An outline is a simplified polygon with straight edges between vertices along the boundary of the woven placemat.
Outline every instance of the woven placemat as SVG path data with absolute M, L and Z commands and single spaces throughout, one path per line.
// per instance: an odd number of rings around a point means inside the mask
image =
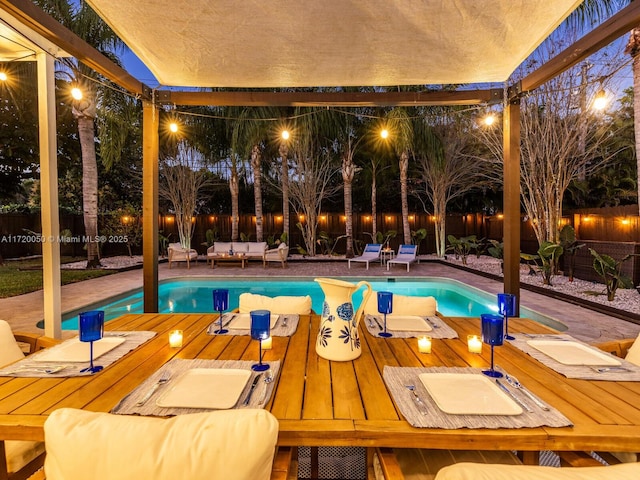
M 297 314 L 278 314 L 279 317 L 275 326 L 270 332 L 270 336 L 291 336 L 296 332 L 300 316 Z M 225 326 L 225 329 L 228 329 L 228 333 L 222 335 L 250 335 L 250 329 L 235 329 Z M 219 330 L 220 322 L 217 320 L 210 324 L 207 330 L 207 334 L 212 335 L 216 335 L 215 331 Z M 222 315 L 222 323 L 230 322 L 237 313 L 228 313 Z
M 266 362 L 270 367 L 273 380 L 270 384 L 260 380 L 254 392 L 248 405 L 241 404 L 250 390 L 252 381 L 259 372 L 251 371 L 251 366 L 256 363 L 251 361 L 227 360 L 179 359 L 172 359 L 164 365 L 135 389 L 126 396 L 112 409 L 110 413 L 123 414 L 133 414 L 157 416 L 168 416 L 209 411 L 209 409 L 193 408 L 160 407 L 156 405 L 156 400 L 165 389 L 170 386 L 171 381 L 162 386 L 141 406 L 136 405 L 138 401 L 144 397 L 158 380 L 165 375 L 170 375 L 166 378 L 177 379 L 182 373 L 195 368 L 212 368 L 244 369 L 252 372 L 251 377 L 240 396 L 234 409 L 253 408 L 263 408 L 268 403 L 274 388 L 280 367 L 280 361 Z
M 430 331 L 403 331 L 389 330 L 395 338 L 416 338 L 426 335 L 436 339 L 449 339 L 458 338 L 457 332 L 447 325 L 440 317 L 434 316 L 422 317 L 432 328 Z M 368 332 L 372 335 L 377 337 L 379 332 L 383 330 L 383 316 L 365 315 L 363 321 Z
M 589 380 L 610 381 L 640 381 L 640 367 L 630 362 L 602 351 L 593 346 L 580 341 L 566 334 L 560 334 L 556 335 L 548 334 L 514 334 L 515 340 L 508 340 L 513 346 L 526 353 L 548 367 L 568 378 Z M 601 354 L 608 356 L 620 362 L 620 366 L 615 366 L 609 367 L 605 365 L 599 366 L 573 365 L 567 365 L 559 362 L 537 349 L 528 344 L 528 340 L 537 340 L 570 341 L 585 345 Z
M 89 366 L 91 362 L 65 362 L 37 361 L 38 357 L 45 354 L 50 355 L 53 350 L 62 348 L 65 342 L 25 357 L 25 359 L 0 369 L 0 376 L 27 377 L 49 378 L 72 377 L 91 375 L 96 375 L 89 372 L 81 372 L 81 370 Z M 104 337 L 123 337 L 125 341 L 112 350 L 94 360 L 94 364 L 106 368 L 132 350 L 143 344 L 155 336 L 157 332 L 149 331 L 110 331 L 105 333 Z M 74 341 L 77 337 L 66 341 Z
M 490 429 L 509 428 L 530 428 L 542 426 L 558 427 L 571 426 L 571 421 L 550 405 L 549 411 L 545 411 L 528 400 L 526 396 L 515 389 L 508 388 L 520 399 L 532 408 L 532 412 L 523 411 L 520 415 L 456 415 L 443 412 L 436 404 L 420 380 L 419 375 L 425 373 L 470 373 L 482 375 L 481 369 L 464 367 L 394 367 L 384 366 L 383 376 L 385 383 L 401 413 L 410 424 L 415 427 L 448 429 L 471 428 L 486 428 Z M 405 386 L 413 385 L 425 408 L 418 405 L 414 399 L 413 393 Z M 474 402 L 474 398 L 469 398 L 470 403 Z

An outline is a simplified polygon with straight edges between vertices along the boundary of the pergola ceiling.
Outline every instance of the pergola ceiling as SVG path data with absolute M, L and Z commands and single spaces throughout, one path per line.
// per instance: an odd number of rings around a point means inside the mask
M 33 61 L 37 52 L 42 51 L 46 51 L 56 57 L 70 56 L 60 48 L 18 22 L 11 16 L 0 10 L 0 62 L 6 62 L 28 60 Z
M 506 81 L 515 69 L 582 1 L 578 0 L 322 0 L 243 0 L 192 0 L 185 2 L 169 0 L 87 0 L 90 4 L 152 72 L 161 85 L 188 87 L 231 87 L 244 88 L 279 87 L 367 86 L 480 83 Z

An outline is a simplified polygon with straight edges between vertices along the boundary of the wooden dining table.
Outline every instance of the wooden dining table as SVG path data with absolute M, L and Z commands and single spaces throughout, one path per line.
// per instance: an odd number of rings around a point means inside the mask
M 509 344 L 495 348 L 495 361 L 501 367 L 517 377 L 529 390 L 570 419 L 574 426 L 559 428 L 541 427 L 533 428 L 462 429 L 413 428 L 401 415 L 383 380 L 383 366 L 424 367 L 439 366 L 487 368 L 490 360 L 488 347 L 480 355 L 467 352 L 467 334 L 479 334 L 480 322 L 475 318 L 443 318 L 460 336 L 456 339 L 433 339 L 431 354 L 419 354 L 416 338 L 379 338 L 365 331 L 361 324 L 362 355 L 353 361 L 333 362 L 319 357 L 315 351 L 316 334 L 320 320 L 318 315 L 301 315 L 296 333 L 289 337 L 273 336 L 273 349 L 265 351 L 264 360 L 282 362 L 274 392 L 265 407 L 278 418 L 280 426 L 278 444 L 285 446 L 324 446 L 413 447 L 438 449 L 515 450 L 530 452 L 545 450 L 604 450 L 640 452 L 640 383 L 578 380 L 566 378 Z M 193 359 L 258 360 L 258 343 L 246 335 L 207 335 L 207 328 L 218 314 L 128 314 L 107 323 L 107 330 L 148 330 L 157 332 L 156 336 L 95 375 L 63 378 L 24 378 L 0 377 L 0 439 L 43 440 L 43 423 L 52 411 L 64 407 L 108 412 L 126 395 L 172 358 Z M 524 319 L 510 319 L 511 332 L 543 333 L 552 331 L 543 325 Z M 183 348 L 170 348 L 167 333 L 175 329 L 183 330 Z

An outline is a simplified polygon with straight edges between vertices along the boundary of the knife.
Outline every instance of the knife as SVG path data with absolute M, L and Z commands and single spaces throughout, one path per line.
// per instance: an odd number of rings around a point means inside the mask
M 530 407 L 511 392 L 504 384 L 499 381 L 499 379 L 495 379 L 496 382 L 500 388 L 504 391 L 517 403 L 528 412 L 533 412 L 533 411 Z
M 249 391 L 244 401 L 243 400 L 243 405 L 246 406 L 249 404 L 251 398 L 254 391 L 257 386 L 262 375 L 262 373 L 258 373 L 254 378 Z
M 233 320 L 236 316 L 234 313 L 226 322 L 224 322 L 221 328 L 223 329 L 229 325 Z
M 383 330 L 383 328 L 376 316 L 372 316 L 373 319 L 377 325 L 379 329 L 379 330 Z

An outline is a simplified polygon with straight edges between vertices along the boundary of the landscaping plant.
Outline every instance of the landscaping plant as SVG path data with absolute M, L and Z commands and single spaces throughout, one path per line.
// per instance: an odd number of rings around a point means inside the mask
M 633 282 L 631 278 L 621 273 L 622 264 L 631 257 L 635 255 L 629 254 L 618 261 L 606 254 L 600 254 L 593 249 L 589 248 L 590 253 L 594 258 L 593 266 L 595 271 L 602 279 L 605 285 L 608 301 L 614 301 L 616 291 L 618 287 L 627 288 L 633 288 Z

